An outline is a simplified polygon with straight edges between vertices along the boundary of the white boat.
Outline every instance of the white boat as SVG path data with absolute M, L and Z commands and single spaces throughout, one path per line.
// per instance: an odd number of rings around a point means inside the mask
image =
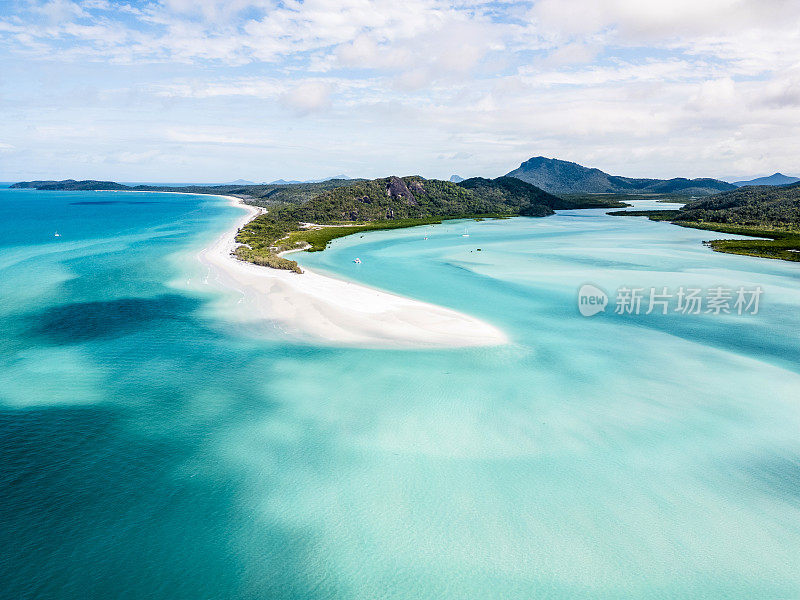
M 59 233 L 56 231 L 54 235 L 54 237 L 61 237 Z
M 465 226 L 464 233 L 463 232 L 462 237 L 469 237 L 469 234 L 466 227 Z
M 360 258 L 356 258 L 352 261 L 357 264 L 361 264 L 362 260 L 361 262 Z

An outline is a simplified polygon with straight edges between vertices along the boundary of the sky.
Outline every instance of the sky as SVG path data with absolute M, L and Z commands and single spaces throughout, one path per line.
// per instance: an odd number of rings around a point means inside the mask
M 43 1 L 0 0 L 0 180 L 83 178 L 157 182 L 221 182 L 234 180 L 315 179 L 341 174 L 359 178 L 417 174 L 427 177 L 500 176 L 534 155 L 560 158 L 625 176 L 741 178 L 780 172 L 800 174 L 800 0 L 553 0 L 494 2 L 475 0 L 284 0 Z

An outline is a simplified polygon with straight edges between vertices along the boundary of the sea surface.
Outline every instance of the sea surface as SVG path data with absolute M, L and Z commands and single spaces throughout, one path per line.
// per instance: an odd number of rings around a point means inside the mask
M 800 264 L 713 253 L 700 242 L 719 235 L 592 210 L 562 212 L 549 218 L 451 222 L 431 227 L 367 233 L 336 240 L 328 251 L 299 256 L 304 266 L 473 314 L 506 330 L 513 342 L 502 347 L 424 351 L 343 348 L 302 343 L 268 330 L 246 331 L 235 317 L 238 295 L 207 286 L 195 253 L 229 227 L 242 212 L 218 198 L 188 195 L 98 192 L 42 192 L 0 189 L 0 598 L 7 599 L 263 599 L 800 598 Z M 683 314 L 671 303 L 667 315 L 643 302 L 639 314 L 615 313 L 619 289 L 762 289 L 758 313 Z M 578 311 L 578 288 L 590 283 L 610 296 L 607 310 L 586 318 Z

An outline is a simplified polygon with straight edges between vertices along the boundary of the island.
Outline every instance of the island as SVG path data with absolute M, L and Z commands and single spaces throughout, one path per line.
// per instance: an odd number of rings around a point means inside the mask
M 90 190 L 171 192 L 218 195 L 238 198 L 244 202 L 265 209 L 238 230 L 235 252 L 238 259 L 259 265 L 303 273 L 296 261 L 286 258 L 284 253 L 297 250 L 321 251 L 332 239 L 368 230 L 401 228 L 437 223 L 450 219 L 504 218 L 518 216 L 545 217 L 560 209 L 611 208 L 629 206 L 620 198 L 582 196 L 564 199 L 520 179 L 506 176 L 490 179 L 476 177 L 455 182 L 412 176 L 391 176 L 372 180 L 335 179 L 317 183 L 201 186 L 159 186 L 145 185 L 129 186 L 115 182 L 90 180 L 38 181 L 20 182 L 11 187 L 44 190 Z
M 794 225 L 771 213 L 760 219 L 754 205 L 771 202 L 765 198 L 771 193 L 780 194 L 795 187 L 741 187 L 712 178 L 673 178 L 668 180 L 617 176 L 572 162 L 538 156 L 527 160 L 504 176 L 492 179 L 452 177 L 449 181 L 412 176 L 390 176 L 371 180 L 338 178 L 306 183 L 278 181 L 266 185 L 244 182 L 216 185 L 187 185 L 183 186 L 127 185 L 110 181 L 88 180 L 36 181 L 20 182 L 10 187 L 44 190 L 178 192 L 232 197 L 263 210 L 238 230 L 233 251 L 238 259 L 262 266 L 302 273 L 298 263 L 285 255 L 298 250 L 323 251 L 331 240 L 363 231 L 402 228 L 439 223 L 444 220 L 471 218 L 546 217 L 558 210 L 589 208 L 625 208 L 631 200 L 648 199 L 687 203 L 681 211 L 627 211 L 609 214 L 645 215 L 652 219 L 668 220 L 681 225 L 770 238 L 771 241 L 718 240 L 710 243 L 714 250 L 798 260 L 796 215 Z M 731 210 L 727 203 L 742 201 L 754 214 Z
M 762 239 L 724 239 L 707 241 L 707 245 L 715 251 L 743 255 L 800 262 L 800 182 L 788 185 L 776 186 L 772 185 L 746 186 L 688 202 L 678 210 L 642 211 L 613 211 L 608 214 L 619 216 L 645 216 L 654 221 L 667 221 L 680 226 L 753 237 Z

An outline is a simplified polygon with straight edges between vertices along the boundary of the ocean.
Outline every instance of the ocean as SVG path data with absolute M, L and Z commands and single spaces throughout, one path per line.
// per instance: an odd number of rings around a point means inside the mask
M 236 294 L 206 285 L 196 255 L 242 213 L 219 198 L 171 194 L 0 190 L 0 598 L 307 599 L 624 598 L 800 598 L 800 265 L 712 252 L 700 242 L 720 235 L 593 210 L 567 211 L 542 219 L 460 221 L 412 229 L 372 232 L 335 240 L 327 251 L 296 256 L 305 267 L 469 313 L 504 329 L 512 343 L 499 347 L 437 350 L 382 350 L 338 347 L 297 341 L 267 327 L 250 332 L 236 316 Z M 580 314 L 579 291 L 584 285 L 609 303 L 593 317 Z M 679 309 L 691 289 L 705 301 L 699 314 Z M 741 292 L 750 304 L 735 304 Z

